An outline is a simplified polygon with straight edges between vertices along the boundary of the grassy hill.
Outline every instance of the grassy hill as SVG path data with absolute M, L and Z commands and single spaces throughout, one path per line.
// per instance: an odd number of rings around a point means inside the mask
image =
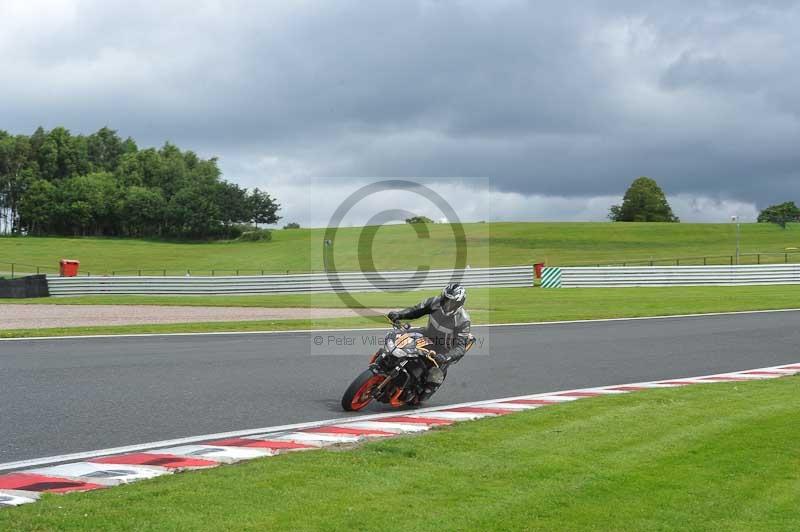
M 96 274 L 123 271 L 152 270 L 149 274 L 180 274 L 188 269 L 201 276 L 214 269 L 217 275 L 230 274 L 238 268 L 242 274 L 248 273 L 322 270 L 321 244 L 325 229 L 274 230 L 272 242 L 229 242 L 189 243 L 101 238 L 64 238 L 0 237 L 0 262 L 30 265 L 16 267 L 16 272 L 36 270 L 30 266 L 57 267 L 59 258 L 73 258 L 81 261 L 81 271 Z M 563 265 L 710 256 L 730 256 L 735 252 L 736 230 L 734 224 L 558 223 L 477 223 L 465 225 L 468 251 L 467 263 L 474 267 L 493 265 L 516 265 L 542 261 L 552 265 Z M 427 264 L 434 268 L 452 268 L 455 249 L 451 226 L 437 224 L 430 227 L 430 238 L 419 239 L 410 225 L 385 226 L 376 231 L 372 248 L 377 269 L 415 268 L 419 264 Z M 783 230 L 772 224 L 743 224 L 741 228 L 741 253 L 775 253 L 773 257 L 761 257 L 765 261 L 783 261 L 785 248 L 800 248 L 800 224 Z M 335 250 L 336 266 L 341 270 L 359 268 L 359 257 L 369 256 L 358 244 L 364 228 L 343 228 L 337 235 Z M 0 264 L 0 276 L 11 268 L 6 264 Z M 720 258 L 716 263 L 725 263 L 729 258 Z

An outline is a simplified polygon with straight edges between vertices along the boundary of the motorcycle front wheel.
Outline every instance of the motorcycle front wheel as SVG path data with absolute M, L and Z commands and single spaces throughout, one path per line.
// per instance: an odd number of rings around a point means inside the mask
M 341 401 L 342 408 L 346 411 L 359 411 L 368 405 L 372 399 L 371 393 L 374 387 L 378 386 L 386 377 L 382 375 L 376 375 L 370 370 L 365 370 L 355 378 L 345 392 Z

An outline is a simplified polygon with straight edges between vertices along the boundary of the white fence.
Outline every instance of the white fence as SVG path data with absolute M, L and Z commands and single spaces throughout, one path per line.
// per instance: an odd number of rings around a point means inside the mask
M 579 267 L 545 268 L 542 275 L 542 284 L 543 288 L 601 287 L 670 286 L 757 285 L 786 284 L 800 284 L 800 264 L 781 264 L 777 265 L 700 266 L 652 267 Z
M 224 277 L 151 277 L 147 276 L 117 277 L 48 277 L 50 295 L 130 294 L 153 295 L 161 294 L 186 295 L 201 295 L 332 292 L 338 291 L 359 292 L 440 288 L 450 282 L 459 282 L 468 287 L 494 286 L 499 287 L 533 286 L 533 271 L 531 266 L 476 268 L 460 270 L 432 270 L 425 272 L 402 271 L 367 273 L 352 272 L 333 274 L 308 274 Z

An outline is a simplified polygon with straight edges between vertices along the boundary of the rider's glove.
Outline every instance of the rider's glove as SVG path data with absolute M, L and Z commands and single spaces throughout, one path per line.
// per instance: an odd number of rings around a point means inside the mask
M 433 357 L 438 366 L 443 366 L 449 363 L 450 362 L 450 358 L 446 355 L 445 354 L 437 353 Z
M 400 318 L 400 316 L 398 312 L 392 311 L 387 314 L 388 319 L 393 323 L 397 322 Z

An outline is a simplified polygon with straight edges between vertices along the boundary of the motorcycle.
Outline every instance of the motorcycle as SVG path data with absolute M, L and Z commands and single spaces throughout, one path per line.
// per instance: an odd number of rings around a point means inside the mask
M 368 368 L 355 378 L 345 392 L 340 403 L 345 411 L 360 411 L 374 400 L 396 407 L 418 405 L 424 396 L 426 400 L 433 393 L 426 394 L 425 385 L 430 382 L 438 387 L 444 380 L 447 369 L 439 366 L 434 358 L 435 352 L 432 348 L 434 342 L 419 332 L 412 331 L 409 323 L 392 322 L 393 329 L 386 335 L 384 344 L 372 357 Z M 476 341 L 471 334 L 466 344 L 466 350 L 470 349 Z

